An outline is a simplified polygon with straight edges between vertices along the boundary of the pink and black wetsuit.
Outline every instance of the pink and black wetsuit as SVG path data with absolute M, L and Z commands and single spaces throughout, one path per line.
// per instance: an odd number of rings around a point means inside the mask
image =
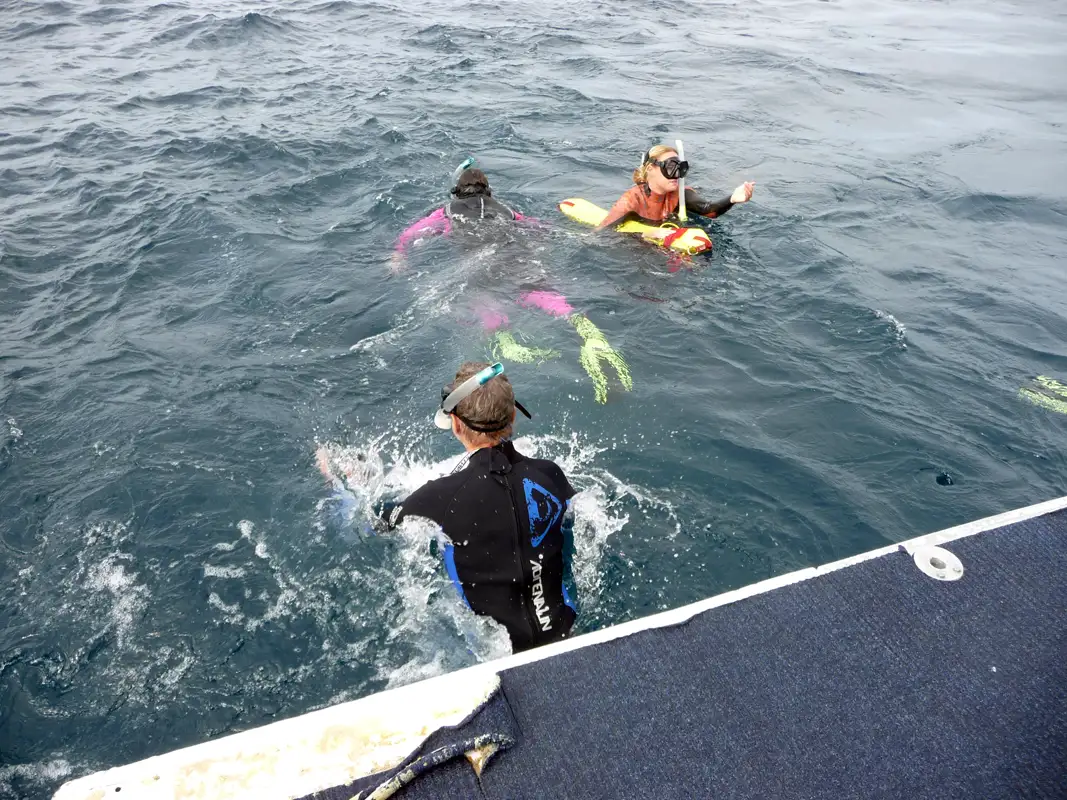
M 450 235 L 455 224 L 465 224 L 480 220 L 506 220 L 537 223 L 533 218 L 529 218 L 510 208 L 488 195 L 477 195 L 466 197 L 457 197 L 449 203 L 416 222 L 403 231 L 398 238 L 395 248 L 397 252 L 406 253 L 414 243 L 424 238 L 440 235 Z
M 466 169 L 458 178 L 456 186 L 452 190 L 453 200 L 411 225 L 400 234 L 394 249 L 403 256 L 417 241 L 434 236 L 451 234 L 456 227 L 473 226 L 483 222 L 502 221 L 508 223 L 517 223 L 539 228 L 547 227 L 535 218 L 525 216 L 493 198 L 486 176 L 478 169 Z M 522 306 L 535 307 L 557 317 L 567 316 L 574 311 L 564 296 L 548 291 L 529 291 L 521 294 L 518 301 Z M 488 331 L 496 331 L 510 324 L 507 316 L 490 301 L 479 306 L 478 313 L 483 328 Z

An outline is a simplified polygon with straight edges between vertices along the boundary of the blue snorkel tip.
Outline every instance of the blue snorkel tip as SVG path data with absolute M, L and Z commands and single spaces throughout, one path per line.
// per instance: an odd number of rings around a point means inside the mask
M 500 361 L 485 368 L 477 374 L 479 386 L 485 385 L 488 381 L 504 372 L 504 367 Z
M 461 174 L 466 170 L 476 165 L 477 163 L 475 157 L 469 157 L 459 164 L 459 166 L 453 171 L 453 183 L 457 182 Z

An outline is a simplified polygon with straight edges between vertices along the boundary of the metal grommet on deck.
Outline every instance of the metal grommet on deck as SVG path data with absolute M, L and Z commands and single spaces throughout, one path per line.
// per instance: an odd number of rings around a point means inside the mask
M 963 565 L 959 558 L 952 553 L 940 547 L 934 546 L 926 546 L 916 550 L 913 555 L 916 566 L 925 574 L 937 580 L 946 581 L 954 581 L 960 579 L 964 573 Z

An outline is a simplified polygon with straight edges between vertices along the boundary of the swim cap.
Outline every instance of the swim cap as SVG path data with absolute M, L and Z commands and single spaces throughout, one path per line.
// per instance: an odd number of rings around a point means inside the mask
M 459 197 L 469 197 L 479 195 L 492 196 L 487 176 L 478 168 L 468 168 L 461 173 L 451 193 Z

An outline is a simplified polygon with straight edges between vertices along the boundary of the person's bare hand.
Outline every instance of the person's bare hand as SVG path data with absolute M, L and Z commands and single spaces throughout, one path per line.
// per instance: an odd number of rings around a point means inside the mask
M 316 451 L 316 465 L 322 474 L 329 480 L 335 480 L 335 476 L 332 469 L 329 449 L 324 446 L 320 446 Z
M 750 181 L 744 183 L 736 188 L 730 197 L 730 201 L 735 204 L 743 203 L 748 201 L 752 198 L 755 182 Z

